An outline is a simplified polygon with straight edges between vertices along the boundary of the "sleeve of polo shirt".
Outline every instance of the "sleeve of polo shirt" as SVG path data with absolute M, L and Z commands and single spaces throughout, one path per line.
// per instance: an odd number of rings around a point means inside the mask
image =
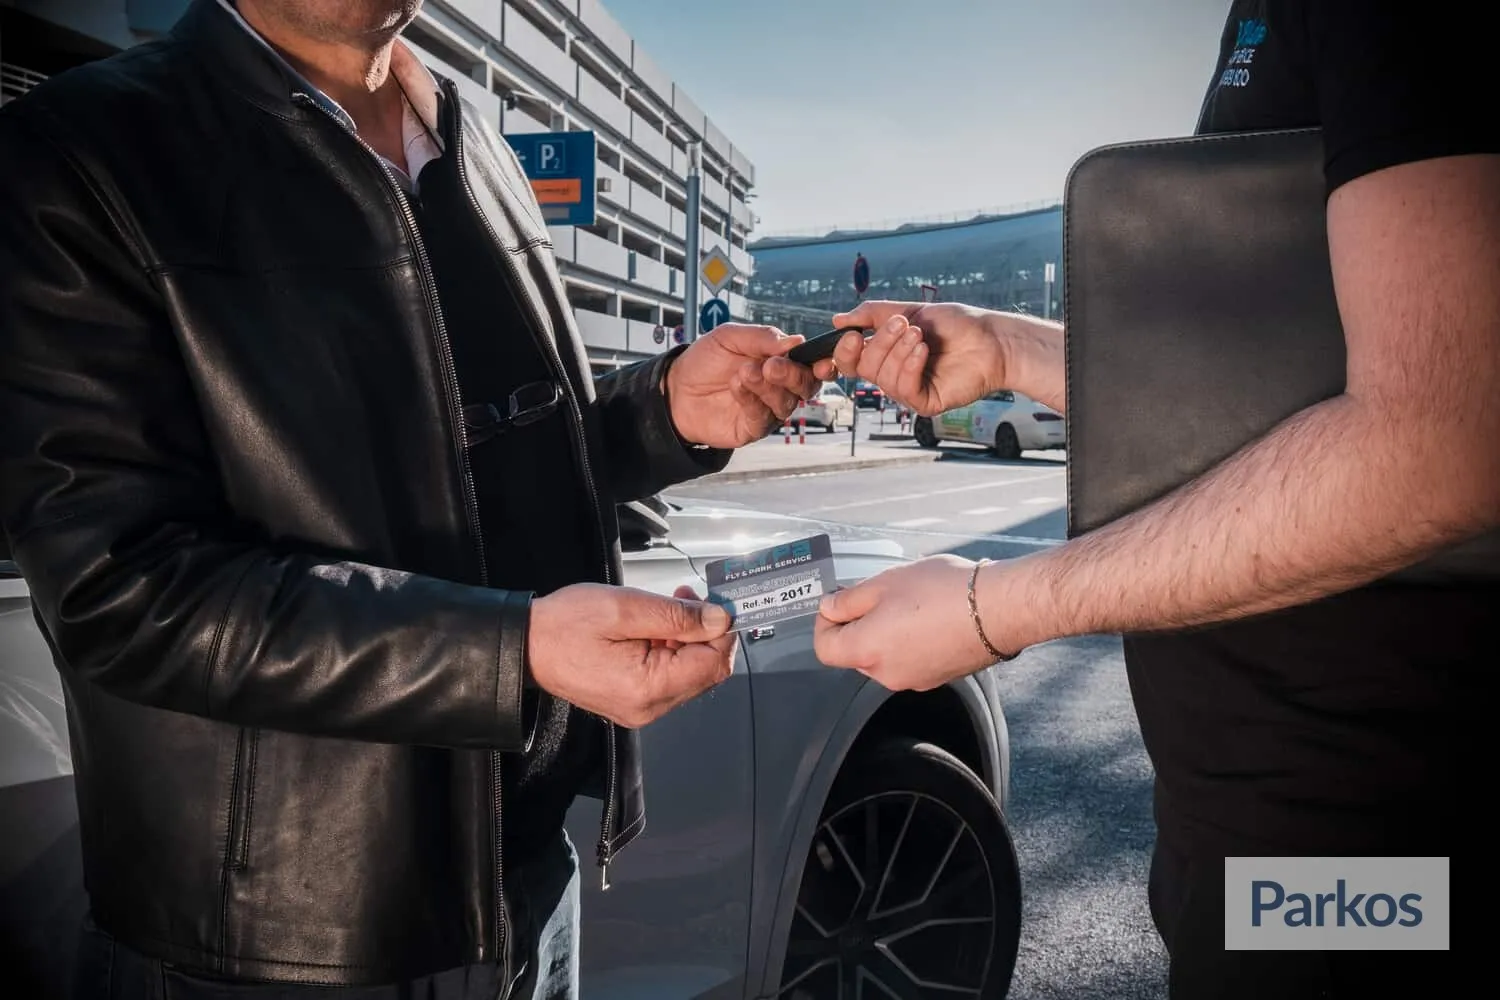
M 1419 6 L 1387 0 L 1303 0 L 1310 58 L 1325 141 L 1325 171 L 1329 193 L 1357 177 L 1407 162 L 1457 155 L 1500 152 L 1500 118 L 1488 101 L 1488 67 L 1493 60 L 1484 58 L 1485 32 L 1474 23 L 1468 7 L 1450 1 Z

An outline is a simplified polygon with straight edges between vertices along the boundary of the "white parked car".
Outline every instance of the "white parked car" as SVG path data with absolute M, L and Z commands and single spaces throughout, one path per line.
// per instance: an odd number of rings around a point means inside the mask
M 1050 450 L 1066 448 L 1065 422 L 1062 415 L 1023 394 L 1001 389 L 969 405 L 952 409 L 933 417 L 918 417 L 913 424 L 913 436 L 922 447 L 935 448 L 945 440 L 981 445 L 992 450 L 997 457 L 1008 459 L 1018 458 L 1023 450 Z
M 804 418 L 808 427 L 817 427 L 831 433 L 842 427 L 852 426 L 854 418 L 854 403 L 841 386 L 830 381 L 821 387 L 816 396 L 796 409 L 789 418 L 789 425 L 795 429 Z

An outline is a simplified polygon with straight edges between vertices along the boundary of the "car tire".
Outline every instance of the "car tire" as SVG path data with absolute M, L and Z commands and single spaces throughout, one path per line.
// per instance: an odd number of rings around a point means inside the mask
M 918 417 L 913 422 L 913 436 L 917 444 L 921 447 L 930 449 L 939 447 L 939 441 L 936 435 L 935 430 L 930 419 L 925 417 Z
M 777 996 L 783 1000 L 854 1000 L 856 996 L 931 997 L 971 996 L 997 1000 L 1008 993 L 1018 951 L 1021 914 L 1020 875 L 1014 847 L 998 805 L 982 781 L 956 757 L 933 744 L 901 739 L 881 743 L 847 762 L 831 793 L 806 858 Z
M 1021 446 L 1014 427 L 1006 422 L 997 427 L 993 451 L 997 458 L 1008 460 L 1015 460 L 1021 457 Z

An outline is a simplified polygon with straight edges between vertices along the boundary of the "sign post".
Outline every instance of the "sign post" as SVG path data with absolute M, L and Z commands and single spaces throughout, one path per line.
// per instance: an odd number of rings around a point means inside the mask
M 859 420 L 859 412 L 860 408 L 857 401 L 852 409 L 853 413 L 850 425 L 850 456 L 855 457 L 857 437 L 857 427 Z
M 687 145 L 686 210 L 685 257 L 684 324 L 692 324 L 699 311 L 699 286 L 701 210 L 701 146 L 695 142 Z M 689 340 L 697 338 L 695 332 Z
M 596 220 L 596 136 L 591 130 L 566 132 L 508 135 L 504 138 L 515 152 L 531 185 L 547 225 L 592 226 Z
M 699 280 L 714 297 L 702 305 L 698 313 L 698 335 L 706 334 L 731 319 L 731 311 L 727 302 L 718 296 L 729 286 L 738 271 L 720 246 L 714 246 L 701 257 L 696 280 L 689 279 L 695 286 Z
M 1050 261 L 1045 264 L 1044 273 L 1044 308 L 1043 312 L 1044 318 L 1050 319 L 1052 314 L 1052 304 L 1053 288 L 1055 280 L 1055 263 Z
M 699 278 L 712 294 L 716 296 L 728 288 L 733 278 L 737 275 L 738 271 L 722 248 L 715 246 L 702 255 L 699 270 Z
M 699 334 L 706 334 L 730 319 L 730 309 L 726 302 L 720 298 L 714 297 L 704 303 L 699 312 Z

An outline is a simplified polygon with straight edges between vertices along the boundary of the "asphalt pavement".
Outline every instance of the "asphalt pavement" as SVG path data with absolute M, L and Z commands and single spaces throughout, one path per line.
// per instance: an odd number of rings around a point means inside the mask
M 1131 704 L 1119 640 L 1109 636 L 1056 641 L 1026 651 L 1000 674 L 1012 750 L 1012 800 L 1009 821 L 1021 863 L 1023 887 L 1023 936 L 1010 1000 L 1155 1000 L 1166 996 L 1166 957 L 1150 920 L 1145 887 L 1154 832 L 1150 800 L 1152 773 Z M 914 557 L 941 552 L 1003 560 L 1060 543 L 1066 536 L 1066 476 L 1061 455 L 1029 452 L 1016 461 L 998 461 L 975 449 L 945 446 L 938 461 L 923 465 L 777 477 L 748 482 L 691 484 L 677 491 L 685 497 L 727 501 L 834 522 L 881 526 Z
M 954 445 L 944 447 L 932 462 L 921 465 L 798 474 L 787 472 L 750 481 L 722 483 L 710 481 L 684 485 L 677 491 L 681 496 L 741 503 L 761 509 L 829 521 L 882 527 L 913 557 L 951 550 L 967 557 L 1008 558 L 1061 542 L 1066 532 L 1066 480 L 1063 456 L 1055 452 L 1027 452 L 1018 460 L 1000 461 L 977 447 Z M 873 451 L 881 445 L 866 443 L 855 448 Z
M 939 456 L 935 452 L 919 447 L 909 433 L 903 433 L 891 416 L 883 425 L 875 412 L 866 410 L 855 428 L 842 428 L 830 433 L 818 428 L 786 428 L 753 445 L 737 449 L 724 471 L 704 478 L 701 482 L 714 485 L 771 479 L 794 475 L 816 474 L 874 466 L 889 467 L 930 463 Z

